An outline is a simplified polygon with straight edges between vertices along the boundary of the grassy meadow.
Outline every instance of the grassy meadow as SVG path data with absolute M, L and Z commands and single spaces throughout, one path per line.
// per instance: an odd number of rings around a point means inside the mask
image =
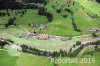
M 100 27 L 99 23 L 100 24 L 99 20 L 100 22 L 100 18 L 96 18 L 94 19 L 87 15 L 87 13 L 94 14 L 99 14 L 100 12 L 100 10 L 97 10 L 100 8 L 99 3 L 98 5 L 95 1 L 91 2 L 86 0 L 83 4 L 80 0 L 76 0 L 75 2 L 76 2 L 75 4 L 70 6 L 71 7 L 67 7 L 70 9 L 74 12 L 73 17 L 74 15 L 74 20 L 77 26 L 82 32 L 78 32 L 74 30 L 72 23 L 71 16 L 72 15 L 63 9 L 64 8 L 65 8 L 68 6 L 64 4 L 68 4 L 66 2 L 62 3 L 59 3 L 63 1 L 59 0 L 60 1 L 56 0 L 54 1 L 50 1 L 45 7 L 47 8 L 47 11 L 52 13 L 53 15 L 53 20 L 52 22 L 48 22 L 47 18 L 44 16 L 42 16 L 38 15 L 38 10 L 33 10 L 31 9 L 27 10 L 27 11 L 22 17 L 20 13 L 19 15 L 18 12 L 22 11 L 20 10 L 9 10 L 8 12 L 14 16 L 16 17 L 15 23 L 18 25 L 19 25 L 19 27 L 25 28 L 30 31 L 36 30 L 37 32 L 42 33 L 50 34 L 54 35 L 67 36 L 79 36 L 85 34 L 92 33 L 88 30 L 91 28 L 96 27 Z M 0 18 L 0 23 L 3 24 L 7 23 L 7 21 L 9 18 L 9 16 L 5 16 L 2 18 Z M 46 24 L 49 26 L 46 29 L 40 30 L 40 25 L 42 24 Z M 34 27 L 29 27 L 29 23 L 31 24 L 35 24 L 38 26 Z M 57 13 L 56 10 L 57 9 L 61 9 L 61 13 Z M 92 8 L 89 7 L 92 5 L 95 4 L 97 5 Z M 65 13 L 67 16 L 65 19 L 63 16 Z M 53 5 L 56 7 L 55 10 L 52 6 Z M 4 26 L 0 26 L 2 29 L 3 27 Z M 6 12 L 4 9 L 3 12 Z M 58 2 L 55 4 L 53 3 Z M 84 8 L 84 9 L 81 8 L 85 7 Z M 89 8 L 89 12 L 88 10 Z
M 19 52 L 10 48 L 11 47 L 7 45 L 1 50 L 0 48 L 0 66 L 7 66 L 5 65 L 10 66 L 55 66 L 53 65 L 55 64 L 51 63 L 51 59 L 46 57 L 33 55 L 25 53 Z M 80 56 L 70 58 L 72 57 L 63 57 L 60 59 L 78 59 L 78 62 L 76 63 L 68 63 L 70 62 L 64 63 L 59 63 L 58 66 L 85 66 L 83 65 L 88 66 L 99 66 L 100 60 L 99 62 L 100 58 L 99 59 L 100 52 L 97 52 L 93 53 L 93 55 L 90 54 L 92 53 L 88 54 L 90 53 L 86 54 L 85 52 L 91 52 L 91 50 L 90 49 L 86 49 L 86 51 Z M 90 59 L 94 58 L 95 59 L 95 63 L 88 63 L 90 62 L 86 63 L 81 63 L 82 59 L 83 58 L 92 58 Z
M 8 46 L 6 46 L 2 49 L 0 49 L 0 66 L 53 66 L 53 65 L 49 59 L 45 57 L 40 56 L 42 57 L 39 56 L 28 54 L 16 51 L 17 50 L 10 49 L 11 47 L 7 45 Z
M 85 37 L 81 35 L 85 35 L 90 34 L 93 32 L 89 31 L 90 28 L 94 28 L 95 27 L 100 28 L 100 8 L 100 4 L 98 3 L 94 0 L 93 1 L 87 0 L 48 0 L 48 1 L 47 5 L 44 6 L 47 10 L 49 12 L 53 15 L 53 19 L 50 23 L 46 17 L 47 16 L 42 16 L 38 15 L 38 9 L 26 9 L 26 13 L 22 15 L 22 14 L 18 12 L 23 11 L 25 10 L 23 9 L 19 9 L 14 10 L 8 9 L 8 11 L 6 10 L 0 10 L 0 12 L 10 13 L 9 14 L 11 15 L 6 15 L 2 17 L 0 15 L 0 38 L 10 39 L 14 41 L 15 43 L 19 45 L 23 45 L 24 44 L 33 48 L 35 47 L 41 50 L 50 51 L 58 51 L 61 49 L 68 51 L 76 41 L 90 41 L 98 40 L 92 36 L 87 36 Z M 50 58 L 47 57 L 34 55 L 17 51 L 13 49 L 8 45 L 7 45 L 2 49 L 0 49 L 0 66 L 54 66 L 53 62 L 52 64 Z M 58 66 L 99 66 L 100 64 L 100 52 L 94 52 L 92 56 L 91 54 L 92 50 L 88 48 L 89 49 L 86 49 L 84 53 L 76 57 L 62 57 L 62 59 L 78 59 L 78 63 L 60 63 L 56 65 Z M 29 32 L 35 31 L 41 34 L 48 34 L 58 36 L 64 36 L 73 37 L 72 40 L 64 41 L 62 41 L 58 39 L 56 39 L 40 40 L 33 38 L 29 37 L 19 38 L 19 35 L 22 33 L 26 33 L 28 29 Z M 80 63 L 80 62 L 82 58 L 95 58 L 95 63 Z M 7 24 L 8 20 L 14 16 L 17 19 L 13 22 L 17 25 L 16 26 L 12 25 L 8 27 L 5 27 L 5 24 Z M 81 30 L 81 32 L 75 31 L 74 27 L 72 23 L 72 16 L 75 24 L 76 24 L 77 28 Z M 47 28 L 45 29 L 40 30 L 40 26 L 42 25 L 47 25 Z M 95 15 L 94 14 L 99 16 L 98 18 L 93 18 L 88 15 L 88 14 L 93 15 Z M 64 9 L 67 8 L 73 12 L 73 15 L 69 12 Z M 59 10 L 60 8 L 61 12 L 59 13 L 56 12 L 57 8 Z M 37 26 L 29 26 L 29 24 L 33 24 Z M 73 6 L 73 1 L 75 2 Z M 100 34 L 97 35 L 100 36 Z M 69 2 L 70 4 L 67 3 Z M 64 17 L 65 16 L 67 17 Z

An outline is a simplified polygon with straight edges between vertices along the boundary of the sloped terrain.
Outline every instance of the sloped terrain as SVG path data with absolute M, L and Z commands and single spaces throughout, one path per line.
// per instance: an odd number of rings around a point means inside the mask
M 100 33 L 99 35 L 100 29 L 100 5 L 99 0 L 0 0 L 0 8 L 0 42 L 2 41 L 1 39 L 4 38 L 4 39 L 8 39 L 15 42 L 12 44 L 15 44 L 19 46 L 26 45 L 26 48 L 28 45 L 28 51 L 25 47 L 26 51 L 26 53 L 21 51 L 19 52 L 17 48 L 17 50 L 13 49 L 10 45 L 6 45 L 2 48 L 1 49 L 2 43 L 0 43 L 0 62 L 0 66 L 99 66 L 100 62 L 100 57 L 99 59 L 100 53 L 100 49 L 97 49 L 97 51 L 93 51 L 94 48 L 91 49 L 91 47 L 81 49 L 83 50 L 75 57 L 61 57 L 61 59 L 78 59 L 78 63 L 58 63 L 56 64 L 51 62 L 50 56 L 49 56 L 45 53 L 51 52 L 51 56 L 53 54 L 52 52 L 56 53 L 54 54 L 55 56 L 58 50 L 58 56 L 61 53 L 59 53 L 62 50 L 60 49 L 65 50 L 61 52 L 66 52 L 69 54 L 76 49 L 77 50 L 79 46 L 74 45 L 78 42 L 84 44 L 98 40 L 100 40 Z M 37 35 L 37 34 L 45 36 L 50 35 L 49 38 L 50 36 L 54 37 L 46 40 L 39 40 L 39 39 L 36 35 L 35 39 L 33 35 L 33 34 L 32 35 L 29 33 L 34 33 Z M 89 59 L 95 58 L 95 63 L 84 63 L 86 62 L 80 63 L 80 62 L 82 58 L 91 58 Z M 32 51 L 35 47 L 36 47 L 35 51 Z M 55 57 L 55 59 L 59 59 L 59 57 Z M 7 1 L 3 4 L 5 5 L 1 4 L 5 1 Z M 95 31 L 91 31 L 92 28 Z M 24 35 L 24 37 L 21 37 L 21 35 Z M 99 48 L 97 47 L 100 47 L 96 45 L 95 47 Z M 47 55 L 47 57 L 46 57 L 43 55 Z M 99 31 L 97 30 L 94 29 L 99 29 Z M 65 38 L 65 39 L 62 39 L 62 37 Z M 65 37 L 68 37 L 67 40 Z M 37 52 L 40 52 L 38 55 Z M 66 40 L 67 41 L 64 41 L 62 40 Z M 99 41 L 98 44 L 100 44 Z
M 38 10 L 27 10 L 24 15 L 20 14 L 21 10 L 16 10 L 10 11 L 12 10 L 7 11 L 9 13 L 7 14 L 12 14 L 16 19 L 15 21 L 16 25 L 24 27 L 28 30 L 31 31 L 35 30 L 36 31 L 40 33 L 51 34 L 51 35 L 66 36 L 77 36 L 85 34 L 92 33 L 88 30 L 91 28 L 98 27 L 96 28 L 100 27 L 100 21 L 99 23 L 100 17 L 100 4 L 95 1 L 89 1 L 87 0 L 83 2 L 84 1 L 77 0 L 73 1 L 75 0 L 69 1 L 56 0 L 52 1 L 48 1 L 48 2 L 44 7 L 48 10 L 46 11 L 50 12 L 53 16 L 52 22 L 49 22 L 46 17 L 47 16 L 38 15 Z M 10 19 L 9 16 L 5 16 L 2 18 L 0 18 L 1 22 L 1 24 L 5 24 Z M 45 25 L 47 24 L 47 28 L 45 29 L 40 30 L 40 25 L 42 25 L 40 24 Z M 32 27 L 31 27 L 28 25 L 31 24 L 36 25 Z M 24 11 L 23 9 L 22 12 Z M 70 13 L 72 12 L 73 14 Z M 6 11 L 4 12 L 6 13 Z M 94 14 L 94 18 L 93 16 Z

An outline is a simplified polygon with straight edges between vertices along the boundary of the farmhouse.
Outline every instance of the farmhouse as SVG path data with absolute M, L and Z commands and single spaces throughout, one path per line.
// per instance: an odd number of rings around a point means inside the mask
M 45 29 L 49 26 L 41 24 L 40 26 L 40 30 L 41 30 Z
M 36 37 L 41 40 L 45 40 L 49 39 L 49 36 L 46 34 L 40 34 Z
M 92 18 L 99 18 L 99 14 L 91 14 L 87 13 L 88 16 Z
M 62 41 L 66 41 L 72 39 L 69 37 L 63 37 L 59 39 Z
M 95 32 L 100 32 L 100 28 L 93 27 L 95 28 L 90 28 L 90 31 Z

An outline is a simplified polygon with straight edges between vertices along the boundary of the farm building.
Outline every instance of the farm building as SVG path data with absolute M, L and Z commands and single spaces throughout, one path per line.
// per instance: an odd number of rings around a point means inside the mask
M 90 28 L 90 31 L 96 32 L 100 32 L 100 28 L 93 27 L 95 28 Z
M 40 34 L 36 37 L 41 40 L 45 40 L 49 39 L 49 36 L 46 34 Z
M 71 39 L 71 37 L 63 37 L 59 39 L 62 41 L 66 41 Z

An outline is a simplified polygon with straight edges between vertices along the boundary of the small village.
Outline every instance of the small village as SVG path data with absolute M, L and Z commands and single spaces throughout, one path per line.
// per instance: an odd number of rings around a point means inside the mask
M 41 40 L 56 39 L 63 41 L 71 40 L 71 37 L 64 37 L 51 35 L 45 34 L 40 34 L 34 31 L 33 32 L 29 32 L 29 31 L 25 29 L 27 32 L 23 33 L 20 33 L 19 38 L 28 37 L 35 38 Z
M 46 34 L 40 34 L 35 31 L 30 32 L 26 29 L 25 28 L 23 29 L 27 32 L 20 33 L 19 38 L 29 37 L 34 38 L 41 40 L 42 40 L 55 39 L 63 41 L 71 40 L 72 37 L 64 36 L 66 37 L 60 36 L 58 36 Z M 100 33 L 100 28 L 93 27 L 95 28 L 90 28 L 89 31 L 95 33 Z M 44 26 L 44 25 L 40 28 L 41 30 L 46 29 L 47 26 Z
M 0 66 L 100 66 L 100 0 L 0 0 Z M 73 61 L 76 60 L 75 62 Z

